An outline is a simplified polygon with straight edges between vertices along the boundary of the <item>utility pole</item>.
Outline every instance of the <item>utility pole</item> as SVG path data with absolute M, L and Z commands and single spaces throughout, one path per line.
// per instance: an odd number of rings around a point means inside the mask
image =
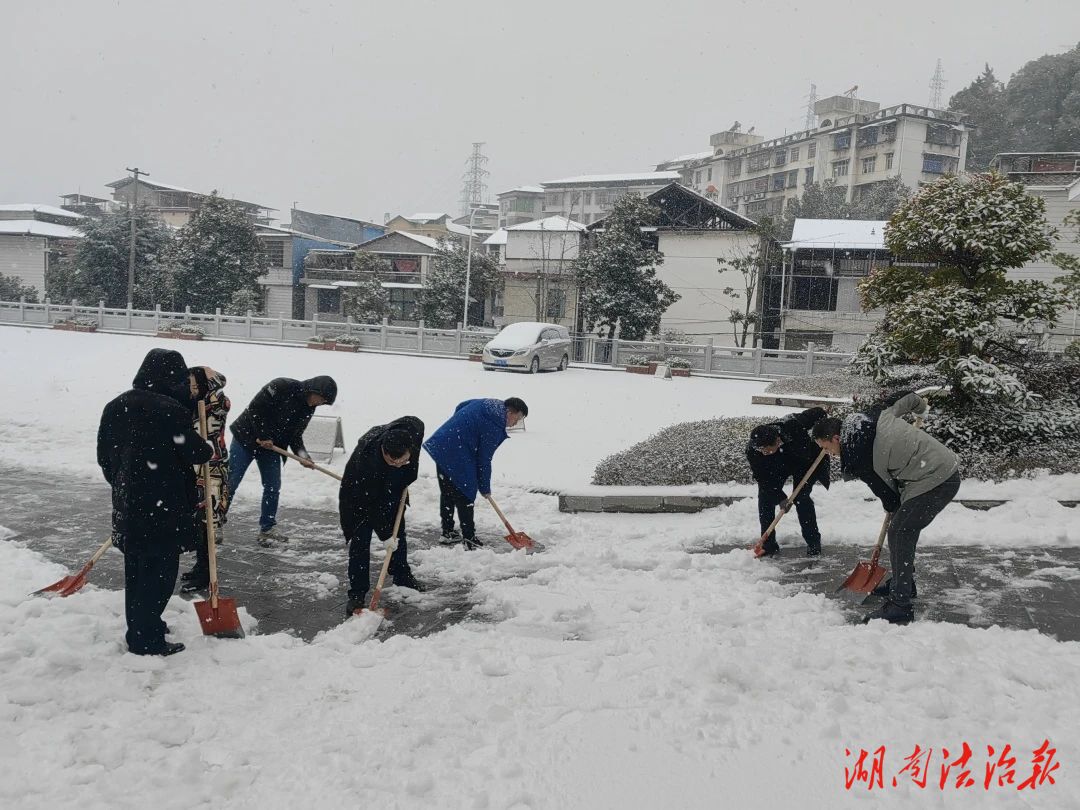
M 150 176 L 148 172 L 142 172 L 137 166 L 135 169 L 127 168 L 126 170 L 132 173 L 134 181 L 133 203 L 129 206 L 130 220 L 130 237 L 128 279 L 128 305 L 134 305 L 135 274 L 136 238 L 137 234 L 136 213 L 138 201 L 139 175 Z

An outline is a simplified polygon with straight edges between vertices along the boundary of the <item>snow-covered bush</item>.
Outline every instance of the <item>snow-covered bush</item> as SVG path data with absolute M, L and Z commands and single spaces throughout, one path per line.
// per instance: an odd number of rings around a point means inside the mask
M 1072 360 L 1080 361 L 1080 340 L 1074 340 L 1065 347 L 1064 353 L 1065 357 Z
M 645 355 L 632 355 L 627 358 L 626 363 L 629 366 L 645 366 L 649 365 L 650 361 L 649 357 Z
M 192 335 L 205 336 L 205 330 L 199 325 L 183 321 L 167 321 L 160 324 L 157 331 L 162 332 L 175 332 Z
M 489 341 L 473 341 L 468 348 L 469 355 L 481 355 L 483 352 Z
M 766 393 L 780 395 L 801 395 L 830 399 L 851 399 L 857 402 L 873 402 L 899 390 L 913 390 L 935 385 L 944 385 L 945 379 L 931 367 L 915 365 L 898 365 L 889 367 L 885 379 L 879 381 L 850 367 L 810 375 L 785 378 L 774 381 L 766 389 Z
M 673 357 L 675 358 L 670 358 L 665 361 L 668 366 L 673 369 L 688 369 L 692 368 L 692 364 L 689 359 L 682 357 Z
M 362 339 L 358 336 L 350 334 L 343 334 L 329 338 L 329 339 L 337 344 L 349 346 L 358 346 L 362 345 Z

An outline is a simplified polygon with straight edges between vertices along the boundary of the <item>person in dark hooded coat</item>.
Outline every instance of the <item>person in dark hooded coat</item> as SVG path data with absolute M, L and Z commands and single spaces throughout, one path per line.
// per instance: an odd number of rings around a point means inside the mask
M 746 456 L 754 479 L 758 485 L 758 507 L 761 530 L 763 534 L 775 518 L 775 508 L 789 499 L 782 490 L 786 482 L 791 477 L 793 487 L 798 485 L 820 453 L 809 436 L 810 429 L 828 414 L 821 408 L 811 408 L 790 415 L 779 421 L 760 425 L 753 430 L 746 449 Z M 811 494 L 814 484 L 819 483 L 828 490 L 830 483 L 830 464 L 824 459 L 794 502 L 808 556 L 818 556 L 821 551 L 821 535 L 817 524 L 815 507 Z M 774 556 L 780 549 L 773 531 L 763 545 L 764 556 Z
M 370 544 L 373 531 L 384 542 L 390 538 L 402 494 L 417 479 L 420 449 L 424 438 L 424 423 L 415 416 L 404 416 L 388 424 L 373 427 L 361 437 L 346 466 L 339 492 L 339 505 L 341 525 L 349 551 L 349 588 L 346 617 L 351 616 L 364 606 L 370 582 Z M 398 534 L 398 545 L 392 555 L 388 571 L 395 585 L 421 591 L 425 589 L 413 575 L 407 559 L 405 518 L 403 514 Z
M 257 393 L 247 408 L 230 426 L 233 436 L 230 448 L 229 490 L 234 497 L 247 469 L 253 461 L 258 465 L 263 485 L 263 495 L 261 507 L 259 543 L 267 547 L 274 541 L 286 542 L 288 537 L 275 528 L 281 482 L 281 466 L 285 459 L 270 448 L 289 449 L 303 460 L 299 463 L 310 468 L 314 466 L 304 445 L 303 435 L 317 406 L 334 404 L 337 393 L 337 383 L 329 376 L 319 376 L 303 381 L 286 378 L 275 378 Z
M 198 501 L 194 465 L 209 461 L 213 450 L 194 430 L 191 419 L 191 398 L 187 366 L 178 352 L 154 348 L 147 354 L 129 390 L 107 404 L 102 414 L 97 441 L 97 460 L 112 490 L 112 528 L 114 544 L 125 554 L 125 604 L 128 650 L 139 655 L 170 655 L 184 649 L 182 644 L 166 642 L 166 625 L 160 618 L 176 583 L 181 550 L 194 550 L 196 537 L 195 517 Z

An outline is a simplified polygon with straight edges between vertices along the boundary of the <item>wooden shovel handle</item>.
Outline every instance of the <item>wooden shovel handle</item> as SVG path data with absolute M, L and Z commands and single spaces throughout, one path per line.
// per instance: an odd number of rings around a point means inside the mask
M 209 460 L 202 465 L 204 508 L 210 586 L 209 591 L 212 610 L 216 613 L 218 606 L 218 585 L 216 555 L 216 530 L 214 522 Z M 199 421 L 199 432 L 204 441 L 208 439 L 208 431 L 205 401 L 200 399 L 197 405 Z
M 89 571 L 104 554 L 113 544 L 113 537 L 111 536 L 105 541 L 104 541 L 94 554 L 86 565 L 84 573 Z
M 273 451 L 285 457 L 301 462 L 311 460 L 305 459 L 299 456 L 275 446 L 270 446 Z M 333 471 L 313 463 L 313 468 L 324 474 L 334 478 L 339 481 L 343 480 L 342 476 Z
M 876 566 L 879 560 L 882 549 L 893 515 L 887 512 L 884 519 L 871 559 L 871 567 Z
M 397 511 L 390 539 L 387 544 L 387 550 L 370 604 L 369 609 L 374 610 L 378 607 L 391 559 L 397 547 L 398 536 L 408 496 L 408 486 L 402 494 Z
M 823 459 L 827 454 L 827 450 L 821 450 L 812 465 L 794 490 L 790 498 L 786 499 L 789 503 L 793 503 L 807 482 L 814 474 Z M 767 538 L 790 509 L 790 505 L 782 508 L 756 544 L 755 547 L 759 547 L 763 546 Z
M 504 524 L 509 533 L 513 535 L 515 532 L 507 519 L 490 494 L 483 496 L 490 504 Z

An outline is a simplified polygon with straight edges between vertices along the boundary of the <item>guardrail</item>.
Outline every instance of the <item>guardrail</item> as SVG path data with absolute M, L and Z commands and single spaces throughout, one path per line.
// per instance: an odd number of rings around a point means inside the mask
M 212 313 L 177 312 L 105 307 L 102 301 L 96 306 L 46 302 L 42 303 L 0 301 L 0 324 L 49 327 L 58 322 L 79 318 L 95 324 L 102 331 L 153 335 L 163 326 L 179 322 L 199 327 L 208 339 L 247 340 L 264 343 L 303 344 L 311 336 L 350 335 L 362 350 L 396 352 L 419 355 L 466 357 L 474 343 L 488 341 L 496 332 L 471 329 L 434 329 L 423 326 L 410 327 L 388 324 L 362 324 L 346 321 L 305 320 L 248 315 L 240 316 Z M 733 377 L 783 377 L 818 373 L 843 367 L 851 360 L 851 353 L 824 351 L 810 344 L 806 350 L 777 350 L 754 347 L 715 346 L 709 338 L 703 345 L 599 338 L 591 334 L 573 334 L 573 362 L 593 366 L 626 367 L 633 356 L 686 360 L 694 374 Z

